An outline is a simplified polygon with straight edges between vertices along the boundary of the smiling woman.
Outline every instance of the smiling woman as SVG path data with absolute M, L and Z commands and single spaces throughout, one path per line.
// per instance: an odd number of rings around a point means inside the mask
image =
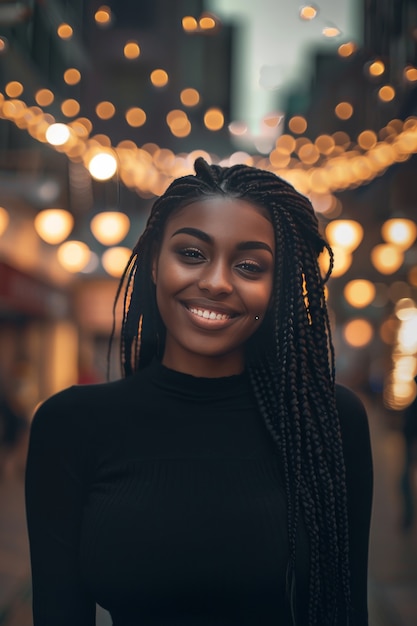
M 244 344 L 261 323 L 271 300 L 275 244 L 272 223 L 260 208 L 243 200 L 215 196 L 189 204 L 177 211 L 168 221 L 160 247 L 154 259 L 152 275 L 156 288 L 157 306 L 166 330 L 163 363 L 175 370 L 199 376 L 226 376 L 241 373 L 244 369 Z M 213 356 L 218 360 L 213 368 Z
M 332 251 L 322 237 L 310 202 L 272 173 L 241 165 L 223 168 L 199 159 L 195 163 L 196 174 L 176 179 L 155 202 L 145 230 L 133 250 L 116 295 L 125 294 L 121 338 L 122 379 L 111 383 L 70 388 L 52 397 L 40 407 L 33 422 L 27 470 L 27 505 L 33 576 L 34 626 L 93 626 L 95 602 L 108 609 L 116 626 L 186 626 L 277 626 L 367 626 L 367 559 L 372 489 L 372 466 L 367 419 L 362 403 L 348 390 L 336 384 L 324 282 L 316 258 L 327 247 L 332 266 Z

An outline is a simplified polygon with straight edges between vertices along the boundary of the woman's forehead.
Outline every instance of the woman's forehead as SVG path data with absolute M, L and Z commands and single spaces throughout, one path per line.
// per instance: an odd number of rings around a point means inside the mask
M 212 195 L 205 197 L 201 197 L 175 209 L 168 218 L 167 222 L 174 220 L 179 221 L 185 219 L 209 219 L 216 214 L 217 219 L 222 213 L 225 217 L 228 214 L 240 221 L 245 218 L 255 222 L 261 217 L 271 223 L 272 222 L 270 213 L 267 208 L 245 198 L 216 195 Z

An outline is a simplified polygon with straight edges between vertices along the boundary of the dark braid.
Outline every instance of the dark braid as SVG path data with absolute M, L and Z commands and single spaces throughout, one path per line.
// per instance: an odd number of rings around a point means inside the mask
M 295 592 L 295 567 L 299 519 L 303 517 L 309 537 L 310 553 L 309 626 L 336 626 L 349 624 L 350 582 L 346 483 L 340 427 L 336 408 L 334 356 L 324 288 L 333 266 L 333 253 L 319 233 L 317 220 L 310 202 L 289 184 L 270 172 L 242 165 L 227 168 L 208 164 L 200 157 L 195 163 L 196 174 L 174 180 L 163 195 L 155 201 L 144 232 L 135 247 L 119 286 L 117 299 L 125 289 L 121 337 L 121 359 L 123 371 L 126 376 L 146 366 L 154 356 L 163 354 L 165 330 L 156 306 L 155 288 L 151 278 L 153 259 L 161 242 L 166 221 L 174 211 L 206 196 L 220 195 L 242 198 L 268 210 L 275 234 L 277 255 L 273 289 L 273 303 L 262 324 L 246 345 L 246 362 L 254 394 L 261 414 L 278 450 L 283 472 L 287 499 L 287 519 L 290 555 L 287 571 L 287 592 L 294 624 L 297 624 Z M 321 276 L 316 258 L 325 247 L 330 253 L 330 266 L 325 278 Z

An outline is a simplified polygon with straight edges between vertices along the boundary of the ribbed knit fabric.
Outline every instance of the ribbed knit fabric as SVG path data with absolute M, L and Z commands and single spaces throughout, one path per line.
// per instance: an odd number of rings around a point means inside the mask
M 246 374 L 215 379 L 197 378 L 170 370 L 156 362 L 128 379 L 102 385 L 76 386 L 57 394 L 42 405 L 33 421 L 27 469 L 27 508 L 33 574 L 34 626 L 93 626 L 96 601 L 110 611 L 115 626 L 278 626 L 291 626 L 285 588 L 285 579 L 288 557 L 285 496 L 278 454 L 257 410 Z M 339 388 L 341 418 L 346 438 L 352 544 L 353 598 L 359 626 L 366 624 L 366 567 L 371 479 L 370 451 L 366 415 L 358 399 L 346 389 Z M 297 559 L 297 606 L 300 626 L 304 626 L 308 597 L 309 552 L 306 531 L 300 524 Z

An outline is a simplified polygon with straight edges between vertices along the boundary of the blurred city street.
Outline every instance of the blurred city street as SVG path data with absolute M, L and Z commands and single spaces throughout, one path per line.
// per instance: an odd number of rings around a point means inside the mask
M 403 460 L 403 442 L 401 432 L 393 427 L 385 412 L 363 398 L 368 409 L 374 458 L 374 502 L 370 549 L 369 576 L 369 604 L 370 626 L 417 626 L 417 524 L 407 531 L 401 529 L 401 499 L 399 484 Z M 32 626 L 30 575 L 24 506 L 23 476 L 15 475 L 4 475 L 0 481 L 0 626 Z M 107 613 L 98 608 L 97 626 L 110 626 L 111 621 Z

